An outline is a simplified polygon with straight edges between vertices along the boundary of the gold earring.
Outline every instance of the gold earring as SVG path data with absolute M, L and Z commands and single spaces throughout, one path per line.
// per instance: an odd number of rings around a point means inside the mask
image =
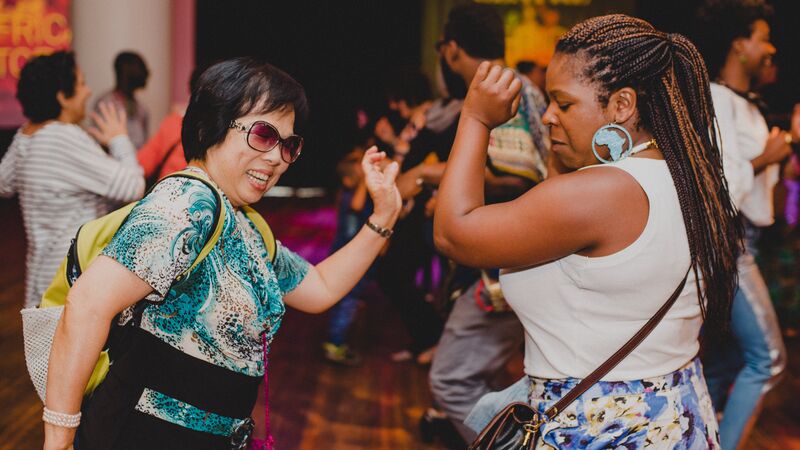
M 748 61 L 747 57 L 744 54 L 740 53 L 738 55 L 738 59 L 741 64 L 746 64 Z

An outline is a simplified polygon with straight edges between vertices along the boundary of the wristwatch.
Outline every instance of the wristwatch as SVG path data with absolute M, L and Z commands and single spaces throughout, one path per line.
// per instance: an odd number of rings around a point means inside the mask
M 389 238 L 393 233 L 392 229 L 382 227 L 368 220 L 367 219 L 366 225 L 368 228 L 374 231 L 382 237 Z

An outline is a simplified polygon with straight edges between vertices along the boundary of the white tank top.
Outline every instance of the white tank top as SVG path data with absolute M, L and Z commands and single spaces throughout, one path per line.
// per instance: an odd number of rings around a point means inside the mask
M 609 256 L 589 257 L 574 254 L 537 267 L 501 270 L 500 281 L 505 297 L 518 316 L 525 329 L 525 371 L 528 375 L 544 378 L 584 378 L 616 351 L 643 326 L 666 301 L 685 275 L 690 263 L 688 240 L 677 194 L 665 161 L 640 158 L 628 158 L 616 163 L 598 167 L 614 167 L 624 170 L 636 179 L 648 197 L 650 207 L 647 224 L 639 237 L 628 247 Z M 667 374 L 680 368 L 696 355 L 699 348 L 698 335 L 702 322 L 694 275 L 690 274 L 683 292 L 660 323 L 640 345 L 602 380 L 609 381 L 634 380 Z

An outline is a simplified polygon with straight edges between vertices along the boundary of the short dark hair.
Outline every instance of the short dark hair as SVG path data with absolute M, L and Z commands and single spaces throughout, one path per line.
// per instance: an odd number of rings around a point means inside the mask
M 469 55 L 476 58 L 496 59 L 505 57 L 505 34 L 502 20 L 493 6 L 481 4 L 470 3 L 454 7 L 450 12 L 444 28 L 444 41 L 454 41 Z
M 517 71 L 523 74 L 529 74 L 539 66 L 533 61 L 522 60 L 517 63 L 516 67 Z
M 308 106 L 304 88 L 287 74 L 261 59 L 252 57 L 241 57 L 216 63 L 201 74 L 192 92 L 182 125 L 182 139 L 186 160 L 190 161 L 194 159 L 204 160 L 208 149 L 222 142 L 228 133 L 230 123 L 237 118 L 253 113 L 263 114 L 290 108 L 294 111 L 296 125 L 304 121 L 308 113 Z
M 748 38 L 752 35 L 754 23 L 758 20 L 768 21 L 773 13 L 773 8 L 762 0 L 708 0 L 698 10 L 692 38 L 703 56 L 711 79 L 716 78 L 725 62 L 734 40 L 738 38 Z
M 121 79 L 125 68 L 134 65 L 138 65 L 147 71 L 147 66 L 143 58 L 137 53 L 129 51 L 123 51 L 116 56 L 114 62 L 114 69 L 117 80 Z
M 24 116 L 34 123 L 38 123 L 57 118 L 60 114 L 62 109 L 56 94 L 61 91 L 67 99 L 74 95 L 77 78 L 77 67 L 73 52 L 60 51 L 49 55 L 38 56 L 29 60 L 22 69 L 18 83 L 16 96 L 22 107 Z

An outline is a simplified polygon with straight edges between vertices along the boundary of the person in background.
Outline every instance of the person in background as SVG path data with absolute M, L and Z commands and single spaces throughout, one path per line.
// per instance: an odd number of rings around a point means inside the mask
M 393 353 L 390 358 L 396 362 L 415 360 L 418 364 L 429 365 L 442 329 L 442 320 L 430 302 L 426 301 L 426 288 L 417 283 L 417 273 L 429 270 L 434 253 L 430 232 L 425 233 L 428 226 L 424 213 L 425 200 L 404 195 L 405 207 L 386 251 L 376 268 L 376 278 L 380 287 L 395 307 L 411 339 L 409 346 Z M 400 164 L 401 170 L 408 170 L 410 164 L 419 164 L 431 151 L 440 151 L 444 148 L 429 140 L 430 132 L 423 130 L 425 114 L 430 108 L 431 91 L 426 77 L 418 71 L 407 73 L 400 70 L 387 85 L 387 94 L 390 113 L 376 121 L 374 131 L 380 147 L 387 148 L 387 153 Z M 428 141 L 426 148 L 417 148 L 414 142 Z
M 517 63 L 516 67 L 517 71 L 526 77 L 532 83 L 544 93 L 545 91 L 545 83 L 547 67 L 536 63 L 532 61 L 528 61 L 522 60 Z
M 85 117 L 87 100 L 91 93 L 72 52 L 57 52 L 51 55 L 35 57 L 23 67 L 18 85 L 17 97 L 29 122 L 20 129 L 0 165 L 0 193 L 6 197 L 18 193 L 28 244 L 26 261 L 25 308 L 38 305 L 78 229 L 82 224 L 105 214 L 118 204 L 140 198 L 144 190 L 144 178 L 135 156 L 135 150 L 126 133 L 125 113 L 106 103 L 100 104 L 100 114 L 92 114 L 97 128 L 85 131 L 78 125 Z M 105 153 L 98 143 L 108 146 L 110 153 Z
M 462 423 L 481 396 L 495 388 L 494 382 L 503 372 L 509 360 L 518 353 L 523 341 L 523 331 L 518 318 L 510 311 L 497 282 L 497 268 L 481 271 L 461 266 L 452 275 L 461 287 L 452 296 L 454 301 L 431 366 L 430 383 L 435 405 L 444 413 L 464 440 L 470 441 L 476 434 Z M 550 144 L 548 132 L 541 119 L 547 105 L 541 91 L 521 75 L 516 74 L 523 86 L 520 104 L 510 119 L 491 131 L 485 174 L 485 199 L 488 204 L 515 199 L 544 179 Z M 505 52 L 503 22 L 491 6 L 470 4 L 453 8 L 445 25 L 443 37 L 438 46 L 444 67 L 456 74 L 468 86 L 481 63 L 485 61 L 503 65 Z M 402 176 L 419 176 L 427 184 L 438 185 L 446 164 L 420 165 Z M 445 430 L 435 409 L 429 409 L 420 422 L 421 429 Z M 436 197 L 435 204 L 441 199 L 441 190 Z M 454 132 L 458 121 L 453 124 Z
M 137 158 L 144 171 L 144 175 L 150 185 L 169 174 L 184 168 L 187 164 L 181 139 L 181 128 L 186 105 L 174 105 L 171 112 L 162 121 L 158 130 L 137 153 Z M 196 68 L 191 74 L 189 85 L 190 93 L 193 89 L 202 70 Z
M 136 99 L 135 95 L 138 90 L 145 89 L 149 75 L 149 70 L 143 58 L 137 53 L 130 51 L 122 51 L 114 59 L 115 87 L 110 91 L 100 96 L 96 101 L 94 111 L 99 112 L 100 104 L 110 102 L 126 112 L 128 134 L 135 147 L 139 149 L 144 145 L 149 136 L 149 113 L 145 105 Z
M 775 386 L 786 367 L 786 353 L 778 321 L 768 289 L 756 261 L 758 240 L 762 228 L 774 224 L 773 191 L 780 177 L 779 164 L 791 154 L 792 135 L 777 128 L 769 129 L 765 117 L 766 104 L 751 90 L 777 51 L 770 41 L 770 27 L 768 21 L 773 9 L 762 0 L 709 0 L 698 11 L 697 35 L 695 39 L 708 66 L 713 104 L 717 116 L 719 137 L 727 186 L 745 229 L 745 251 L 738 260 L 738 287 L 732 305 L 731 328 L 733 338 L 709 343 L 705 356 L 706 375 L 711 396 L 715 407 L 722 415 L 720 426 L 721 445 L 724 450 L 733 450 L 746 443 L 748 435 L 757 418 L 764 394 Z
M 375 135 L 379 142 L 390 149 L 393 153 L 393 159 L 401 163 L 410 150 L 410 143 L 424 127 L 426 114 L 433 104 L 428 78 L 418 71 L 410 71 L 400 70 L 392 76 L 387 89 L 387 103 L 389 114 L 381 117 L 376 121 L 374 129 Z
M 356 147 L 346 155 L 337 165 L 337 172 L 340 176 L 341 186 L 337 201 L 337 226 L 330 254 L 335 253 L 354 237 L 372 213 L 372 205 L 368 195 L 363 170 L 360 163 L 365 153 L 363 147 Z M 346 296 L 330 310 L 327 340 L 323 344 L 324 357 L 329 361 L 340 364 L 352 366 L 360 364 L 362 358 L 347 342 L 348 334 L 355 319 L 359 300 L 370 277 L 369 270 Z

